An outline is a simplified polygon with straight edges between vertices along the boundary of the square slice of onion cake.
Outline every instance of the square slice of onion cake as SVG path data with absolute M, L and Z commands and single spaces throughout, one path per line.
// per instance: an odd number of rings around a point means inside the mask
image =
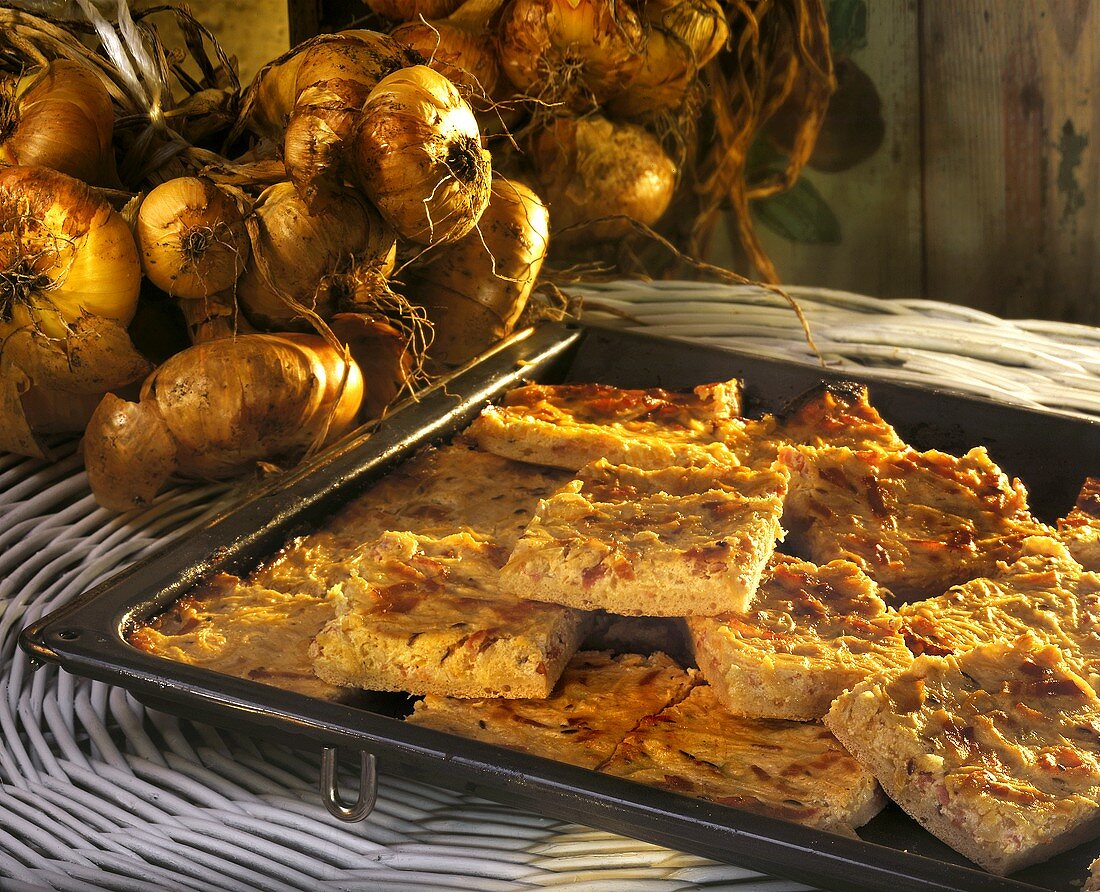
M 777 435 L 793 443 L 816 447 L 827 446 L 844 446 L 856 449 L 878 448 L 887 451 L 900 451 L 910 448 L 870 402 L 867 387 L 850 382 L 821 383 L 797 398 L 781 415 Z
M 600 458 L 644 468 L 659 468 L 677 464 L 739 464 L 738 452 L 754 452 L 758 444 L 748 431 L 771 430 L 767 423 L 741 421 L 741 384 L 734 380 L 702 385 L 687 393 L 660 389 L 625 389 L 599 384 L 528 385 L 510 391 L 499 406 L 489 406 L 472 424 L 468 433 L 484 449 L 511 459 L 576 470 Z M 776 448 L 773 441 L 769 461 L 774 459 Z
M 711 685 L 695 686 L 687 698 L 644 720 L 623 741 L 602 771 L 641 783 L 778 818 L 849 835 L 878 813 L 886 800 L 870 772 L 849 755 L 822 724 L 736 717 L 724 709 Z
M 460 736 L 517 749 L 527 753 L 593 769 L 609 759 L 617 744 L 643 717 L 658 712 L 684 696 L 697 678 L 693 670 L 685 670 L 662 653 L 612 655 L 604 650 L 577 653 L 565 669 L 552 694 L 546 699 L 479 699 L 467 700 L 429 695 L 419 702 L 407 721 Z
M 864 682 L 837 698 L 826 719 L 826 724 L 853 755 L 873 772 L 889 796 L 932 833 L 987 870 L 1004 875 L 1067 850 L 1100 833 L 1100 701 L 1090 685 L 1068 666 L 1057 649 L 1026 635 L 1013 643 L 995 642 L 953 657 L 920 657 L 907 670 Z
M 975 448 L 961 458 L 935 451 L 864 449 L 801 446 L 782 449 L 782 459 L 791 467 L 791 481 L 783 521 L 797 554 L 819 563 L 841 558 L 854 562 L 899 602 L 937 596 L 953 585 L 993 572 L 998 561 L 1014 559 L 1024 537 L 1051 534 L 1051 530 L 1031 515 L 1022 483 L 1008 479 L 983 448 Z
M 393 531 L 383 534 L 372 547 L 372 561 L 359 564 L 357 573 L 335 587 L 335 618 L 318 633 L 310 649 L 315 673 L 329 683 L 375 690 L 471 697 L 545 697 L 550 693 L 560 673 L 584 636 L 584 616 L 579 611 L 518 598 L 501 581 L 499 573 L 506 551 L 467 532 L 439 538 Z
M 1076 560 L 1087 570 L 1100 572 L 1100 477 L 1090 477 L 1084 483 L 1074 507 L 1066 517 L 1058 521 L 1057 525 L 1059 538 L 1065 543 Z
M 541 503 L 503 570 L 502 577 L 518 596 L 583 609 L 602 609 L 621 615 L 673 616 L 704 615 L 746 610 L 751 601 L 764 567 L 781 532 L 779 523 L 787 482 L 787 470 L 779 465 L 760 472 L 741 467 L 668 468 L 648 471 L 600 460 L 582 469 L 575 480 Z
M 885 605 L 874 582 L 849 561 L 837 561 L 821 566 L 778 554 L 770 562 L 749 612 L 709 617 L 688 617 L 687 622 L 700 670 L 726 708 L 739 715 L 808 721 L 822 718 L 837 695 L 870 675 L 907 666 L 913 659 L 899 630 L 897 617 Z

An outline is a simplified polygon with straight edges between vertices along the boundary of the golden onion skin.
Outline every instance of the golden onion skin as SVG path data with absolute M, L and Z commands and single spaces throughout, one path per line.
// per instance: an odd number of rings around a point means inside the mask
M 29 327 L 48 337 L 65 339 L 69 326 L 86 314 L 128 324 L 136 311 L 142 271 L 134 239 L 125 220 L 86 183 L 45 167 L 14 167 L 0 171 L 0 340 L 20 328 Z
M 628 87 L 641 68 L 645 36 L 638 15 L 621 0 L 513 0 L 504 11 L 500 27 L 499 45 L 502 70 L 511 82 L 526 95 L 548 103 L 559 104 L 572 111 L 589 111 L 617 96 Z
M 406 45 L 423 56 L 428 65 L 456 85 L 476 110 L 485 110 L 496 90 L 500 79 L 500 71 L 493 42 L 488 35 L 443 21 L 427 22 L 411 21 L 399 26 L 390 34 L 394 39 Z
M 622 122 L 612 122 L 598 115 L 581 119 L 558 118 L 534 137 L 531 152 L 540 190 L 547 200 L 553 216 L 555 241 L 601 241 L 618 239 L 632 231 L 625 220 L 608 220 L 584 226 L 579 225 L 605 217 L 624 216 L 649 226 L 658 222 L 670 204 L 676 183 L 676 165 L 664 152 L 658 140 L 641 126 Z
M 414 66 L 384 78 L 372 92 L 364 109 L 356 137 L 354 173 L 360 188 L 402 238 L 427 245 L 455 240 L 471 232 L 490 201 L 490 153 L 481 147 L 480 133 L 472 110 L 449 79 L 425 66 Z

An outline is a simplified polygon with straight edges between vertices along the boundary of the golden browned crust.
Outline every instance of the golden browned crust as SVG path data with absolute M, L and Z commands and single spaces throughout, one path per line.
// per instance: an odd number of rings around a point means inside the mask
M 309 650 L 315 673 L 330 684 L 378 690 L 469 697 L 546 697 L 585 633 L 582 614 L 554 605 L 521 600 L 501 585 L 499 570 L 506 554 L 500 547 L 465 532 L 441 538 L 391 531 L 378 538 L 353 576 L 335 587 L 336 617 L 317 634 Z
M 980 447 L 959 458 L 939 452 L 856 450 L 845 447 L 798 447 L 784 449 L 782 455 L 793 471 L 783 521 L 795 550 L 818 563 L 841 558 L 854 562 L 900 601 L 937 596 L 951 586 L 993 572 L 998 561 L 1015 559 L 1024 537 L 1050 534 L 1050 530 L 1031 515 L 1022 483 L 1009 480 Z
M 1087 570 L 1100 572 L 1100 478 L 1090 476 L 1085 482 L 1076 501 L 1075 506 L 1066 517 L 1058 521 L 1057 525 L 1059 538 L 1065 543 L 1076 560 Z
M 857 760 L 870 768 L 889 795 L 928 830 L 992 873 L 1005 874 L 1061 853 L 1100 831 L 1100 701 L 1093 689 L 1064 662 L 1057 650 L 1028 635 L 1014 643 L 996 642 L 958 656 L 918 658 L 908 670 L 866 681 L 837 698 L 825 722 Z
M 695 672 L 683 670 L 664 654 L 642 655 L 589 651 L 576 654 L 562 674 L 552 694 L 547 699 L 483 699 L 463 700 L 429 695 L 419 702 L 408 721 L 454 734 L 593 769 L 610 758 L 617 744 L 645 716 L 654 714 L 682 698 L 695 682 Z
M 837 695 L 870 675 L 905 667 L 913 659 L 898 629 L 897 617 L 884 604 L 873 581 L 850 562 L 838 561 L 820 566 L 778 554 L 771 561 L 748 613 L 686 618 L 698 666 L 725 707 L 739 715 L 808 721 L 822 718 Z
M 541 504 L 504 568 L 503 579 L 522 597 L 586 609 L 602 609 L 622 615 L 677 616 L 744 610 L 750 603 L 765 564 L 781 531 L 779 522 L 788 476 L 782 465 L 762 472 L 740 467 L 671 468 L 645 471 L 600 460 L 582 469 L 577 478 Z
M 602 771 L 642 783 L 795 822 L 847 834 L 873 817 L 886 801 L 870 773 L 847 754 L 829 731 L 819 724 L 739 718 L 723 709 L 712 686 L 696 686 L 686 699 L 645 720 L 624 739 Z

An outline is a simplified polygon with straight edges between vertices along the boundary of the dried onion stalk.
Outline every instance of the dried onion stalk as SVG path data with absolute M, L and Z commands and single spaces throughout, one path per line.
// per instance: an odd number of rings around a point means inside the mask
M 168 359 L 144 382 L 139 402 L 128 402 L 108 393 L 95 411 L 83 441 L 89 483 L 99 504 L 119 511 L 148 503 L 173 476 L 213 480 L 234 477 L 260 462 L 292 462 L 342 435 L 355 420 L 363 395 L 363 380 L 357 365 L 319 336 L 299 334 L 250 334 L 198 344 Z
M 488 203 L 490 191 L 490 153 L 482 148 L 478 126 L 472 111 L 453 84 L 442 75 L 423 65 L 405 69 L 383 79 L 367 98 L 356 139 L 355 172 L 360 187 L 400 236 L 425 245 L 459 239 L 473 229 Z
M 475 232 L 429 256 L 424 263 L 411 266 L 405 273 L 408 297 L 425 309 L 436 333 L 429 353 L 436 364 L 447 366 L 461 365 L 512 332 L 529 298 L 545 258 L 549 239 L 549 217 L 545 204 L 529 187 L 494 173 L 490 202 Z
M 97 186 L 114 187 L 118 185 L 112 141 L 114 113 L 110 97 L 99 79 L 82 65 L 65 60 L 56 60 L 20 77 L 0 75 L 0 165 L 45 166 Z

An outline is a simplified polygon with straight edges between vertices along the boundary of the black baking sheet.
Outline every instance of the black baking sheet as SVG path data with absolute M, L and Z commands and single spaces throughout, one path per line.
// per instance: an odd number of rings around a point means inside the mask
M 524 380 L 595 381 L 623 386 L 683 387 L 736 376 L 746 379 L 747 412 L 775 409 L 823 380 L 859 379 L 807 366 L 615 330 L 549 324 L 523 334 L 392 415 L 372 435 L 354 438 L 272 485 L 218 521 L 120 574 L 27 629 L 21 643 L 35 657 L 128 689 L 150 705 L 194 719 L 240 728 L 310 749 L 322 745 L 374 752 L 381 769 L 571 820 L 824 887 L 839 889 L 1068 889 L 1081 882 L 1100 840 L 1004 880 L 978 871 L 891 805 L 853 840 L 646 787 L 575 767 L 402 723 L 410 699 L 399 696 L 365 696 L 355 704 L 335 704 L 152 656 L 127 645 L 123 636 L 131 627 L 157 614 L 209 574 L 220 571 L 243 573 L 276 551 L 293 534 L 318 525 L 338 507 L 421 446 L 460 431 L 485 404 Z M 1036 513 L 1050 522 L 1070 508 L 1083 477 L 1100 474 L 1100 424 L 1057 412 L 1036 412 L 935 390 L 869 381 L 872 401 L 915 446 L 959 452 L 984 444 L 1005 470 L 1028 483 Z

